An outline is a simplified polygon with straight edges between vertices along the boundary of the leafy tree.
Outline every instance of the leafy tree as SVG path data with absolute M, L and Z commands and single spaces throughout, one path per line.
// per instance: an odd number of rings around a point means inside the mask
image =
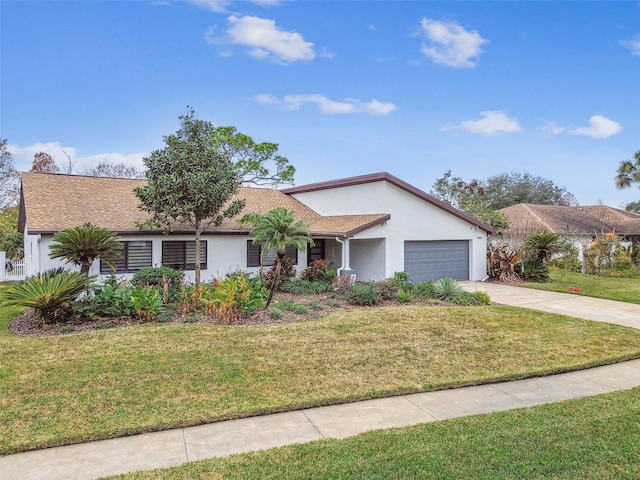
M 505 216 L 496 211 L 502 208 L 520 203 L 528 203 L 550 205 L 570 205 L 577 204 L 576 198 L 563 187 L 558 187 L 550 180 L 527 173 L 504 173 L 480 180 L 472 179 L 469 183 L 458 177 L 452 177 L 450 169 L 441 178 L 436 180 L 431 190 L 431 194 L 500 231 L 508 228 L 508 222 Z
M 622 189 L 630 187 L 632 184 L 636 183 L 640 184 L 640 150 L 634 154 L 633 160 L 626 160 L 621 162 L 617 170 L 617 174 L 615 180 L 617 188 Z
M 60 169 L 53 159 L 51 155 L 45 152 L 39 152 L 34 155 L 34 158 L 30 172 L 45 173 L 60 173 Z
M 550 180 L 524 172 L 524 173 L 511 172 L 498 174 L 480 181 L 485 193 L 488 208 L 496 210 L 520 203 L 526 203 L 546 205 L 573 205 L 578 204 L 575 196 L 562 187 L 557 186 Z
M 485 201 L 485 194 L 484 190 L 475 179 L 468 183 L 461 178 L 452 176 L 451 169 L 444 173 L 442 178 L 437 179 L 432 186 L 431 194 L 458 209 L 463 210 L 468 206 L 475 203 L 481 203 Z
M 58 258 L 65 258 L 66 262 L 81 266 L 81 273 L 88 275 L 91 265 L 95 259 L 100 258 L 115 269 L 115 265 L 108 259 L 120 258 L 122 246 L 116 234 L 108 229 L 99 227 L 90 223 L 85 224 L 61 231 L 55 234 L 50 249 L 49 257 L 53 259 Z
M 147 185 L 134 190 L 141 202 L 140 208 L 151 215 L 151 219 L 142 226 L 156 226 L 169 231 L 176 222 L 192 226 L 195 231 L 196 283 L 200 282 L 201 269 L 200 240 L 202 232 L 211 227 L 217 228 L 225 218 L 230 218 L 239 214 L 246 203 L 241 199 L 231 200 L 237 194 L 242 183 L 252 183 L 257 185 L 287 183 L 292 181 L 295 170 L 284 157 L 277 154 L 277 145 L 272 143 L 257 144 L 248 136 L 237 132 L 234 127 L 214 127 L 210 122 L 196 119 L 194 109 L 188 106 L 186 114 L 179 117 L 180 127 L 175 134 L 164 136 L 165 148 L 155 151 L 143 161 L 147 169 Z M 267 162 L 273 162 L 276 168 L 275 173 L 270 173 Z
M 250 136 L 237 132 L 237 128 L 230 126 L 214 128 L 213 135 L 216 145 L 217 152 L 225 158 L 233 162 L 243 183 L 262 186 L 267 185 L 276 185 L 284 183 L 293 183 L 295 171 L 294 167 L 290 165 L 288 159 L 278 154 L 278 145 L 270 142 L 256 143 Z M 273 174 L 269 169 L 268 164 L 272 164 L 276 167 Z
M 138 179 L 145 178 L 145 171 L 132 166 L 126 166 L 123 162 L 117 163 L 112 163 L 105 159 L 83 172 L 83 175 L 99 177 L 124 178 L 136 178 Z
M 4 210 L 6 208 L 17 204 L 19 195 L 19 172 L 14 168 L 12 156 L 8 149 L 6 139 L 0 139 L 0 210 Z
M 479 181 L 474 179 L 468 183 L 463 180 L 459 177 L 453 177 L 450 169 L 444 173 L 443 177 L 436 180 L 432 187 L 431 194 L 437 198 L 492 227 L 498 231 L 505 230 L 508 226 L 508 221 L 505 215 L 496 211 L 488 206 L 485 188 L 481 185 Z
M 9 259 L 21 258 L 23 255 L 23 234 L 18 232 L 18 207 L 11 207 L 4 210 L 0 215 L 0 251 L 5 251 Z
M 254 244 L 259 245 L 265 250 L 276 249 L 275 276 L 271 284 L 269 296 L 264 308 L 267 309 L 272 300 L 280 275 L 287 247 L 293 246 L 299 249 L 305 249 L 308 243 L 313 244 L 313 241 L 304 222 L 294 220 L 294 213 L 283 207 L 278 207 L 264 214 L 251 213 L 242 217 L 241 223 L 251 226 L 251 232 Z
M 631 212 L 640 213 L 640 201 L 634 201 L 629 203 L 625 206 L 625 210 Z

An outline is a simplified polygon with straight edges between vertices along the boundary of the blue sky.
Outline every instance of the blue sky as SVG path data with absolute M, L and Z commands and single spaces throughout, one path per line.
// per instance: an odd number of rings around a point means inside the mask
M 103 159 L 140 166 L 142 157 L 163 146 L 162 136 L 174 132 L 187 105 L 195 107 L 198 117 L 219 125 L 233 125 L 258 141 L 274 141 L 297 170 L 296 185 L 386 170 L 426 191 L 447 169 L 466 180 L 508 172 L 527 172 L 547 178 L 571 191 L 582 205 L 603 203 L 618 207 L 640 198 L 639 189 L 616 190 L 613 179 L 618 164 L 640 149 L 640 2 L 564 2 L 244 1 L 1 1 L 1 137 L 8 140 L 17 169 L 28 170 L 35 152 L 46 151 L 62 164 L 70 154 L 78 172 Z

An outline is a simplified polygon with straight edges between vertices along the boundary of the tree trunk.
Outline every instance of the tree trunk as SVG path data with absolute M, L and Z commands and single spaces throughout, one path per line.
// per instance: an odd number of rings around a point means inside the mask
M 199 221 L 196 225 L 195 236 L 195 284 L 198 285 L 201 280 L 201 240 L 200 242 L 201 232 Z
M 265 311 L 269 306 L 272 301 L 275 291 L 277 287 L 281 271 L 282 259 L 285 255 L 285 252 L 281 255 L 278 251 L 276 259 L 276 265 L 275 274 L 271 286 L 269 296 L 264 307 Z
M 87 262 L 83 262 L 81 266 L 81 273 L 88 275 L 90 270 L 91 264 L 92 263 Z

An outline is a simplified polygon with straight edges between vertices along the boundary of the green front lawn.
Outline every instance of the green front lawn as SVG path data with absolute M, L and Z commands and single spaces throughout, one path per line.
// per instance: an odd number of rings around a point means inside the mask
M 398 429 L 371 432 L 343 440 L 326 440 L 222 458 L 190 463 L 170 469 L 135 473 L 112 478 L 131 480 L 170 479 L 318 479 L 475 479 L 479 480 L 522 479 L 548 479 L 635 480 L 639 478 L 638 446 L 640 442 L 640 387 L 630 390 L 558 403 L 451 420 Z
M 240 326 L 204 324 L 151 324 L 59 336 L 16 337 L 6 329 L 7 322 L 18 310 L 0 308 L 0 398 L 0 454 L 252 415 L 382 396 L 541 375 L 640 357 L 640 330 L 503 306 L 463 307 L 406 306 L 378 308 L 359 308 L 340 311 L 318 320 L 292 323 Z
M 521 284 L 522 287 L 566 293 L 570 293 L 568 288 L 573 287 L 578 288 L 581 292 L 575 294 L 593 297 L 632 303 L 640 304 L 640 278 L 625 278 L 607 277 L 592 275 L 583 275 L 580 273 L 571 272 L 551 267 L 550 272 L 551 283 L 534 283 L 526 282 Z

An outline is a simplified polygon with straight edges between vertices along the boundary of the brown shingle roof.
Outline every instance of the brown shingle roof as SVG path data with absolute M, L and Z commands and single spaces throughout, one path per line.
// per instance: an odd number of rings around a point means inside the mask
M 525 204 L 518 204 L 498 210 L 498 211 L 506 215 L 509 221 L 509 228 L 505 235 L 524 236 L 544 230 L 560 235 L 574 234 L 581 235 L 594 235 L 614 231 L 621 234 L 630 235 L 640 235 L 640 215 L 630 213 L 604 206 L 579 207 L 575 206 L 560 206 Z
M 318 235 L 325 235 L 327 236 L 340 235 L 347 237 L 351 237 L 360 232 L 368 229 L 374 226 L 382 224 L 390 219 L 390 215 L 386 214 L 369 214 L 365 215 L 326 216 L 320 216 L 310 225 L 310 229 Z
M 145 185 L 145 180 L 96 177 L 57 174 L 23 173 L 19 230 L 24 231 L 25 221 L 31 233 L 53 233 L 88 222 L 121 233 L 143 233 L 136 226 L 136 222 L 144 222 L 149 216 L 138 208 L 139 201 L 133 192 L 133 188 Z M 386 214 L 324 217 L 291 196 L 274 189 L 242 187 L 238 196 L 246 200 L 246 205 L 241 215 L 252 212 L 265 213 L 276 207 L 284 207 L 294 212 L 297 219 L 308 224 L 313 234 L 349 236 L 390 219 Z M 247 233 L 247 229 L 240 226 L 236 219 L 226 219 L 216 231 L 220 233 Z M 176 227 L 174 231 L 191 231 L 189 227 L 182 228 Z
M 581 207 L 584 211 L 588 213 L 604 223 L 611 226 L 611 231 L 625 235 L 640 235 L 640 214 L 602 205 L 590 206 Z

